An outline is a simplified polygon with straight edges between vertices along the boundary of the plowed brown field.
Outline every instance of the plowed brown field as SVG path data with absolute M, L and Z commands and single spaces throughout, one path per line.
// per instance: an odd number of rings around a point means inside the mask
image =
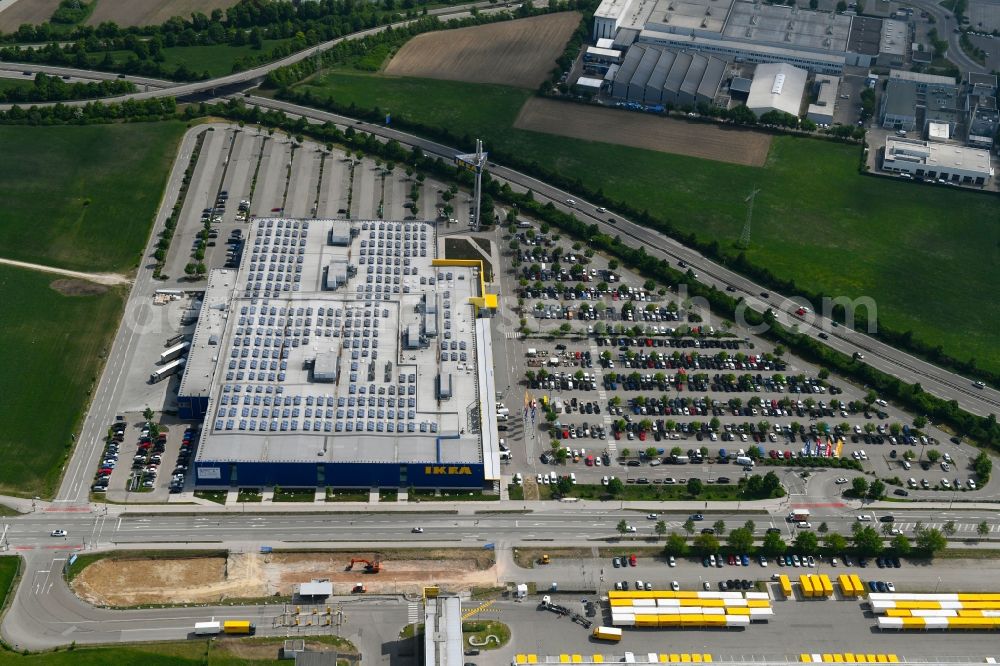
M 714 124 L 702 123 L 661 117 L 617 109 L 583 105 L 541 98 L 531 98 L 524 105 L 515 123 L 516 128 L 575 138 L 629 146 L 750 166 L 763 166 L 770 148 L 771 135 Z
M 208 16 L 215 9 L 225 9 L 236 4 L 239 0 L 98 0 L 97 5 L 86 24 L 95 26 L 106 21 L 112 21 L 121 26 L 140 26 L 161 24 L 175 15 L 188 19 L 193 12 L 200 12 Z M 22 0 L 34 3 L 39 0 Z
M 461 29 L 424 33 L 408 41 L 391 60 L 385 71 L 392 75 L 497 84 L 528 88 L 535 88 L 545 80 L 580 21 L 581 15 L 575 11 L 541 16 Z

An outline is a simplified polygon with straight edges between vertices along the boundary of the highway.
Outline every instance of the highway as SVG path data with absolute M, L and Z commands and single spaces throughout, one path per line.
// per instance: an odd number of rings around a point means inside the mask
M 134 75 L 122 75 L 112 72 L 106 72 L 61 66 L 55 66 L 32 63 L 0 62 L 0 71 L 13 72 L 23 76 L 23 72 L 29 72 L 33 74 L 41 72 L 51 76 L 70 77 L 72 81 L 96 81 L 121 79 L 132 83 L 141 88 L 163 90 L 178 86 L 176 82 Z
M 743 296 L 750 307 L 759 312 L 771 308 L 781 322 L 788 326 L 796 324 L 813 335 L 825 332 L 829 338 L 823 343 L 849 355 L 859 350 L 865 355 L 865 363 L 909 383 L 920 383 L 925 390 L 946 400 L 956 400 L 963 409 L 982 416 L 997 412 L 1000 407 L 1000 391 L 991 388 L 979 389 L 968 379 L 910 355 L 863 333 L 840 326 L 833 327 L 831 319 L 816 315 L 816 307 L 802 299 L 786 297 L 708 259 L 699 253 L 660 233 L 633 223 L 615 211 L 599 212 L 597 205 L 581 200 L 577 194 L 561 190 L 510 168 L 498 165 L 489 169 L 491 177 L 507 182 L 517 191 L 533 190 L 538 200 L 552 202 L 556 207 L 589 223 L 597 224 L 603 233 L 631 238 L 646 248 L 651 255 L 669 260 L 676 266 L 681 259 L 699 276 L 698 280 L 723 290 L 728 286 L 735 288 L 737 296 Z M 408 146 L 418 146 L 426 153 L 449 161 L 467 150 L 448 146 L 387 127 L 366 123 L 359 125 L 355 119 L 277 100 L 253 96 L 246 99 L 246 103 L 264 108 L 281 110 L 292 116 L 301 116 L 316 122 L 331 122 L 344 127 L 350 126 Z M 803 304 L 811 309 L 804 319 L 794 314 Z M 566 202 L 573 198 L 577 203 L 570 207 Z M 609 216 L 617 220 L 614 225 L 608 224 Z M 770 293 L 766 300 L 759 295 L 764 292 Z
M 187 83 L 171 84 L 169 88 L 150 89 L 132 94 L 101 99 L 105 103 L 122 102 L 129 99 L 139 100 L 166 97 L 182 98 L 222 88 L 234 88 L 250 84 L 257 85 L 273 70 L 294 64 L 320 54 L 345 41 L 357 40 L 380 33 L 389 28 L 400 28 L 411 24 L 418 19 L 408 19 L 390 24 L 383 25 L 353 33 L 313 46 L 280 59 L 254 68 L 212 79 Z M 427 15 L 443 21 L 468 16 L 472 7 L 483 8 L 488 12 L 515 11 L 520 5 L 498 6 L 488 1 L 470 3 L 428 10 Z M 27 63 L 6 63 L 10 66 L 26 71 L 44 71 L 42 67 Z M 60 102 L 68 106 L 82 106 L 94 100 Z M 48 68 L 58 75 L 69 72 L 68 68 Z M 56 103 L 37 103 L 39 107 L 52 105 Z M 12 105 L 0 105 L 0 110 L 8 108 Z

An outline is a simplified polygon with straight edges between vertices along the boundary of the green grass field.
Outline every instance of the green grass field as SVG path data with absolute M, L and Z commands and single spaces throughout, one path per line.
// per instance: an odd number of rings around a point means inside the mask
M 241 666 L 251 664 L 255 666 L 277 666 L 290 663 L 276 658 L 248 658 L 236 655 L 223 644 L 205 640 L 188 641 L 143 645 L 139 644 L 101 647 L 78 647 L 51 652 L 23 655 L 7 651 L 0 651 L 0 664 L 18 666 L 105 666 L 109 664 L 142 664 L 146 666 Z M 276 653 L 279 643 L 273 649 L 267 651 Z
M 164 57 L 163 65 L 169 72 L 183 63 L 193 72 L 198 74 L 207 71 L 212 78 L 230 74 L 236 61 L 249 57 L 258 57 L 269 52 L 277 46 L 292 42 L 292 39 L 270 39 L 263 41 L 263 48 L 255 51 L 250 45 L 236 46 L 225 44 L 193 46 L 185 46 L 165 47 L 162 52 Z M 133 55 L 132 51 L 123 50 L 110 52 L 113 61 L 117 64 L 125 64 Z M 95 66 L 105 59 L 105 52 L 89 54 L 90 60 Z
M 3 609 L 6 603 L 8 592 L 12 593 L 11 586 L 19 568 L 19 558 L 15 556 L 2 556 L 0 559 L 0 609 Z
M 0 127 L 0 144 L 4 158 L 0 162 L 0 178 L 5 192 L 0 210 L 0 257 L 87 271 L 123 271 L 135 266 L 147 239 L 185 124 L 178 122 L 50 127 Z
M 5 360 L 0 366 L 0 391 L 5 405 L 0 414 L 0 494 L 49 496 L 54 492 L 64 460 L 70 450 L 70 434 L 76 429 L 86 404 L 90 387 L 95 383 L 102 356 L 120 319 L 124 301 L 124 290 L 114 289 L 100 295 L 63 296 L 49 286 L 57 276 L 0 265 L 0 300 L 4 305 L 4 324 L 0 328 L 0 348 L 5 349 Z
M 381 109 L 423 124 L 448 128 L 454 135 L 480 136 L 510 154 L 515 154 L 607 194 L 669 221 L 678 229 L 717 242 L 732 255 L 745 219 L 744 199 L 754 187 L 761 188 L 754 207 L 752 245 L 747 254 L 752 261 L 810 290 L 854 298 L 868 295 L 876 301 L 881 322 L 932 344 L 961 359 L 976 358 L 978 365 L 1000 372 L 1000 356 L 995 352 L 1000 326 L 1000 310 L 977 298 L 984 286 L 1000 284 L 1000 235 L 996 223 L 996 197 L 858 175 L 859 147 L 803 138 L 776 137 L 765 167 L 755 168 L 513 129 L 512 125 L 528 93 L 504 87 L 334 71 L 326 72 L 296 87 L 299 92 L 309 88 L 318 99 L 333 95 L 339 103 Z
M 34 87 L 34 76 L 30 77 L 24 77 L 20 79 L 4 78 L 0 78 L 0 91 L 3 91 L 17 89 L 29 89 Z

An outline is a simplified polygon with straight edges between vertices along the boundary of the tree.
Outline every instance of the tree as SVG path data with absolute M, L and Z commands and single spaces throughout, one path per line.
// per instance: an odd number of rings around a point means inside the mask
M 824 521 L 819 524 L 818 531 L 821 533 L 827 533 L 829 529 L 828 523 Z
M 922 429 L 927 426 L 928 420 L 924 415 L 919 415 L 914 418 L 913 422 L 914 426 L 918 429 Z
M 932 448 L 927 450 L 926 453 L 927 460 L 932 463 L 936 463 L 941 457 L 941 453 L 937 450 Z
M 889 536 L 892 532 L 895 526 L 891 523 L 883 523 L 881 526 L 881 532 L 883 536 Z
M 628 528 L 629 526 L 626 520 L 623 519 L 618 522 L 616 529 L 622 535 L 628 533 Z
M 764 552 L 772 557 L 783 553 L 788 549 L 779 532 L 768 532 L 765 536 L 763 541 L 762 548 Z
M 826 547 L 830 553 L 841 553 L 847 548 L 847 539 L 842 535 L 836 532 L 832 532 L 825 535 L 824 542 Z
M 909 554 L 912 548 L 909 538 L 902 534 L 898 534 L 890 542 L 890 546 L 895 554 L 899 556 L 905 556 Z M 918 536 L 918 542 L 920 537 Z
M 619 478 L 610 479 L 607 488 L 609 493 L 616 496 L 622 493 L 624 489 L 624 484 Z
M 916 539 L 916 545 L 917 549 L 932 557 L 936 554 L 944 550 L 947 546 L 947 539 L 941 531 L 935 528 L 926 528 L 917 532 Z M 905 554 L 897 550 L 901 555 Z
M 655 524 L 655 531 L 658 536 L 663 536 L 667 531 L 667 527 L 665 521 L 661 520 Z
M 854 477 L 852 481 L 852 492 L 855 497 L 864 498 L 868 490 L 868 481 L 863 477 Z
M 694 534 L 696 528 L 695 523 L 692 519 L 688 518 L 683 525 L 683 529 L 690 535 Z
M 687 545 L 687 540 L 681 535 L 672 532 L 667 538 L 663 551 L 665 556 L 671 556 L 680 557 L 686 554 L 688 546 Z
M 864 526 L 857 530 L 854 535 L 854 545 L 859 555 L 867 557 L 874 556 L 880 553 L 883 547 L 882 538 L 875 529 L 869 526 Z
M 984 520 L 977 525 L 977 535 L 981 537 L 985 537 L 989 534 L 990 528 L 988 522 Z
M 742 553 L 750 551 L 753 547 L 754 537 L 752 531 L 745 528 L 737 528 L 730 533 L 727 539 L 727 544 L 733 551 Z
M 712 534 L 700 534 L 694 541 L 694 547 L 701 554 L 706 555 L 717 552 L 719 548 L 719 541 Z
M 817 535 L 811 531 L 806 530 L 799 533 L 794 540 L 794 547 L 799 551 L 808 555 L 816 553 L 819 545 Z
M 696 497 L 702 493 L 703 489 L 703 484 L 701 480 L 697 478 L 691 478 L 687 483 L 687 491 L 690 496 Z
M 756 528 L 755 522 L 752 520 L 746 520 L 743 527 L 747 530 L 752 534 L 755 532 Z
M 985 450 L 981 450 L 972 462 L 972 466 L 978 477 L 979 482 L 985 485 L 989 480 L 992 470 L 992 460 Z
M 880 480 L 877 479 L 872 481 L 868 489 L 868 498 L 872 500 L 878 500 L 884 497 L 886 488 L 884 483 Z
M 726 526 L 724 521 L 720 519 L 716 521 L 713 525 L 713 529 L 715 534 L 719 536 L 723 536 L 726 531 Z
M 956 532 L 956 526 L 954 520 L 949 520 L 942 526 L 942 530 L 945 535 L 949 537 L 953 536 Z
M 568 476 L 558 478 L 556 485 L 556 490 L 560 496 L 567 496 L 572 490 L 573 486 L 572 482 Z
M 151 408 L 147 406 L 143 412 L 143 416 L 146 422 L 151 422 L 155 414 Z

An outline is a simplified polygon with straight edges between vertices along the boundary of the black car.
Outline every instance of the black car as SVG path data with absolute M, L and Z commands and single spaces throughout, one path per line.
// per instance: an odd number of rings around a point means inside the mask
M 772 527 L 771 527 L 766 530 L 766 533 L 776 533 L 780 534 L 781 532 L 780 528 Z
M 714 534 L 714 529 L 712 528 L 705 528 L 701 530 L 702 535 L 703 534 L 712 535 Z
M 861 568 L 866 568 L 868 565 L 868 560 L 865 558 L 860 558 L 858 561 L 858 566 Z
M 695 521 L 695 522 L 704 520 L 704 516 L 702 514 L 698 513 L 699 514 L 694 514 L 690 516 L 689 517 L 690 520 Z
M 878 557 L 876 560 L 876 565 L 877 563 L 878 568 L 885 568 L 885 561 L 882 557 Z
M 893 523 L 894 521 L 894 516 L 890 514 L 888 515 L 884 515 L 879 518 L 879 521 L 885 523 Z
M 894 569 L 895 568 L 901 568 L 901 563 L 898 557 L 892 557 L 891 559 L 891 563 Z
M 827 334 L 824 332 L 820 332 L 818 335 L 818 337 L 825 340 L 829 338 L 828 334 Z
M 895 495 L 900 496 L 904 496 L 902 497 L 908 496 L 908 491 L 905 491 L 907 490 L 900 488 L 898 488 L 893 491 Z

